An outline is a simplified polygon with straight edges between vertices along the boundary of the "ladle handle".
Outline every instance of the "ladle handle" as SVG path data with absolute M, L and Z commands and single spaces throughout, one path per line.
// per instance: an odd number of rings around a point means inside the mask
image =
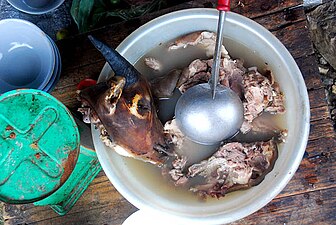
M 219 11 L 219 18 L 217 30 L 217 34 L 215 50 L 214 54 L 213 63 L 211 74 L 211 83 L 210 83 L 212 91 L 212 98 L 215 99 L 216 87 L 218 83 L 219 75 L 220 63 L 221 55 L 221 51 L 223 35 L 223 30 L 226 14 L 226 12 L 230 10 L 230 0 L 218 0 L 218 3 L 217 8 Z
M 218 0 L 217 10 L 222 11 L 230 11 L 230 0 Z
M 220 64 L 221 56 L 221 51 L 223 35 L 223 27 L 225 19 L 226 13 L 226 11 L 219 11 L 219 18 L 217 31 L 217 35 L 215 49 L 211 74 L 211 82 L 212 98 L 215 99 L 216 87 L 218 83 L 219 77 Z

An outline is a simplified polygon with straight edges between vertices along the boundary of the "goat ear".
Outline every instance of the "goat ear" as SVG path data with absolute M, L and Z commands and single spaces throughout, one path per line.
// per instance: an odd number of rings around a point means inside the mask
M 122 56 L 115 50 L 111 48 L 106 44 L 89 35 L 88 37 L 89 39 L 95 47 L 95 48 L 99 50 L 111 67 L 117 76 L 120 76 L 125 77 L 126 81 L 125 88 L 137 82 L 140 74 L 139 73 L 134 67 L 132 64 L 131 64 Z

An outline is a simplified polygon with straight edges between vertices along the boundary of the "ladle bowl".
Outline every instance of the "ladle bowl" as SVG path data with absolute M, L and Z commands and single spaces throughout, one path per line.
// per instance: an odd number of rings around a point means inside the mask
M 227 139 L 237 133 L 243 122 L 243 108 L 242 103 L 237 95 L 233 91 L 218 84 L 221 59 L 221 53 L 223 37 L 223 32 L 226 14 L 226 12 L 230 10 L 230 0 L 218 0 L 217 8 L 219 11 L 219 15 L 215 48 L 211 73 L 211 81 L 207 84 L 199 84 L 189 89 L 178 101 L 175 109 L 175 113 L 177 124 L 181 131 L 190 139 L 201 144 L 211 145 Z
M 238 95 L 229 88 L 219 85 L 217 86 L 215 98 L 213 100 L 211 89 L 209 83 L 205 83 L 194 86 L 186 91 L 179 99 L 175 108 L 175 115 L 177 124 L 185 135 L 193 141 L 202 144 L 211 145 L 234 136 L 239 130 L 243 121 L 243 105 Z

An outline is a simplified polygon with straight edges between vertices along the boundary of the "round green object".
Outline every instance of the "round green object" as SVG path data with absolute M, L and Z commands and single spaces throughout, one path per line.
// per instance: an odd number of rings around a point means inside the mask
M 52 96 L 42 91 L 31 89 L 22 89 L 5 93 L 0 96 L 0 166 L 1 170 L 0 177 L 0 200 L 9 203 L 30 203 L 47 197 L 59 188 L 68 179 L 76 164 L 79 152 L 79 134 L 76 123 L 70 113 L 64 105 Z

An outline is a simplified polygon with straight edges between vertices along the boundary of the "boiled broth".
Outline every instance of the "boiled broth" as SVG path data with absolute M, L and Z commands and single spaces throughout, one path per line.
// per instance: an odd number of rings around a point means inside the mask
M 174 69 L 182 69 L 188 66 L 194 59 L 208 59 L 203 49 L 193 46 L 187 46 L 189 47 L 170 51 L 168 49 L 170 42 L 160 45 L 151 50 L 138 60 L 135 65 L 138 70 L 149 79 L 162 76 Z M 195 195 L 195 194 L 189 191 L 189 186 L 183 187 L 177 187 L 169 180 L 164 178 L 161 173 L 161 169 L 153 165 L 129 158 L 124 161 L 132 172 L 136 178 L 137 177 L 150 185 L 164 196 L 168 197 L 173 201 L 177 199 L 186 201 L 190 203 L 201 201 Z M 252 51 L 246 46 L 233 40 L 226 38 L 224 40 L 224 44 L 232 59 L 239 58 L 244 60 L 244 67 L 256 66 L 261 73 L 268 69 L 273 69 L 268 67 L 268 63 L 263 61 L 259 55 L 256 52 Z M 215 152 L 218 146 L 206 146 L 194 143 L 190 141 L 186 141 L 181 149 L 177 150 L 182 154 L 187 155 L 189 161 L 188 164 L 192 164 L 208 158 L 210 156 Z M 171 99 L 162 100 L 159 104 L 159 110 L 158 114 L 162 122 L 164 122 L 173 118 L 174 114 L 174 108 L 179 95 L 178 93 L 174 93 Z M 147 57 L 151 57 L 157 59 L 161 64 L 161 70 L 155 71 L 145 65 L 144 60 Z M 282 115 L 272 116 L 268 118 L 281 129 L 285 129 L 287 127 L 285 118 L 286 114 Z M 227 194 L 233 197 L 239 194 L 239 191 Z M 209 199 L 206 201 L 218 201 L 215 199 Z M 281 150 L 281 145 L 277 147 L 280 152 Z

